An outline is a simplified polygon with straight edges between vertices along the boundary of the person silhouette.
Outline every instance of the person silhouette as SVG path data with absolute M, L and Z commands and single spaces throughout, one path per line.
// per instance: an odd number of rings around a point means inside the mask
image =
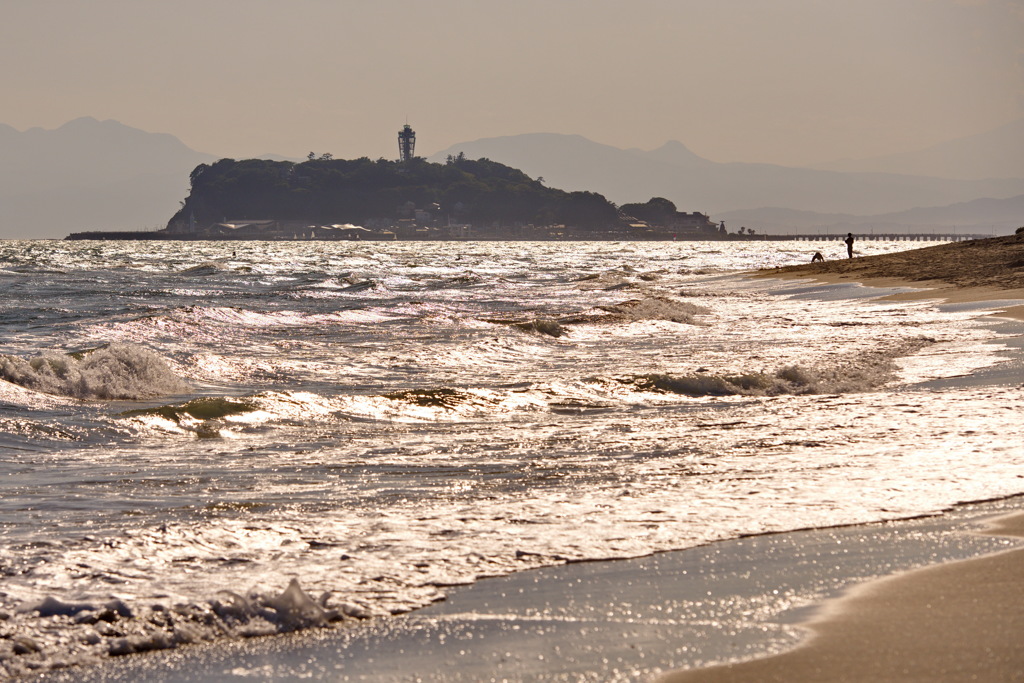
M 811 260 L 812 263 L 817 262 L 824 262 L 824 258 L 820 251 L 816 251 Z
M 852 233 L 848 233 L 847 237 L 843 240 L 847 244 L 848 258 L 853 258 L 853 252 L 854 254 L 853 246 L 855 241 Z

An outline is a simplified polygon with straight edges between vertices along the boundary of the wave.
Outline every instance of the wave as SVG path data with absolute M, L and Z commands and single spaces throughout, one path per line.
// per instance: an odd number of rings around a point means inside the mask
M 457 421 L 465 418 L 528 410 L 545 410 L 553 399 L 559 407 L 567 398 L 558 392 L 544 391 L 542 387 L 531 385 L 513 390 L 475 387 L 461 388 L 447 386 L 406 389 L 380 394 L 361 394 L 333 397 L 307 392 L 265 391 L 241 397 L 203 397 L 180 403 L 125 411 L 116 416 L 128 423 L 130 429 L 206 439 L 241 438 L 244 434 L 276 429 L 304 428 L 314 424 L 337 426 L 344 422 L 386 421 L 391 422 Z
M 544 410 L 548 407 L 549 399 L 532 384 L 511 390 L 504 388 L 493 389 L 478 387 L 461 388 L 445 387 L 434 387 L 402 390 L 382 395 L 351 396 L 340 402 L 344 404 L 336 417 L 360 420 L 387 420 L 393 422 L 453 421 L 512 412 Z
M 643 299 L 626 301 L 619 304 L 598 307 L 611 314 L 616 318 L 622 320 L 665 320 L 693 325 L 695 316 L 710 313 L 709 309 L 692 303 L 679 301 L 662 297 L 649 297 Z
M 172 371 L 163 358 L 143 347 L 122 343 L 113 343 L 106 346 L 73 353 L 47 353 L 30 358 L 0 354 L 0 379 L 39 392 L 82 399 L 123 400 L 145 399 L 188 391 L 188 385 Z
M 677 394 L 695 397 L 743 395 L 769 395 L 819 393 L 812 388 L 815 381 L 813 374 L 807 370 L 796 366 L 789 366 L 770 374 L 764 373 L 750 373 L 726 375 L 717 375 L 698 373 L 688 375 L 648 374 L 620 379 L 622 383 L 635 386 L 638 390 Z
M 603 305 L 596 307 L 601 313 L 582 313 L 556 318 L 539 318 L 523 321 L 512 321 L 496 319 L 487 319 L 488 323 L 508 325 L 525 332 L 540 334 L 558 338 L 568 334 L 567 326 L 586 324 L 628 323 L 649 320 L 660 320 L 693 325 L 699 324 L 695 317 L 711 312 L 708 308 L 687 302 L 656 296 L 625 301 L 617 304 Z
M 205 438 L 236 437 L 241 430 L 264 430 L 267 425 L 286 425 L 305 424 L 312 420 L 336 420 L 348 405 L 345 400 L 331 398 L 308 392 L 289 392 L 265 391 L 241 397 L 226 396 L 197 398 L 181 403 L 135 409 L 120 413 L 118 417 L 127 421 L 137 429 Z
M 700 371 L 688 374 L 650 373 L 608 378 L 601 377 L 491 388 L 439 386 L 403 389 L 381 394 L 359 394 L 330 397 L 308 392 L 265 391 L 241 397 L 202 397 L 182 403 L 126 411 L 119 415 L 147 428 L 205 438 L 235 437 L 241 432 L 326 421 L 332 424 L 348 420 L 429 421 L 461 420 L 468 417 L 521 411 L 587 409 L 644 398 L 623 394 L 623 387 L 638 393 L 658 393 L 692 397 L 839 394 L 871 391 L 892 382 L 898 375 L 897 359 L 934 342 L 924 338 L 904 341 L 845 360 L 816 367 L 788 365 L 772 370 L 722 372 Z
M 283 328 L 327 324 L 372 324 L 391 320 L 395 317 L 375 309 L 355 308 L 338 310 L 328 313 L 308 313 L 294 310 L 260 311 L 236 307 L 212 307 L 188 306 L 153 315 L 145 315 L 131 320 L 103 325 L 104 334 L 109 337 L 134 340 L 143 337 L 172 334 L 180 336 L 201 337 L 213 334 L 238 333 L 238 330 Z
M 621 383 L 635 386 L 638 390 L 677 394 L 695 397 L 740 395 L 751 396 L 797 395 L 808 394 L 838 394 L 871 391 L 893 381 L 897 376 L 896 358 L 912 353 L 934 342 L 930 339 L 916 339 L 906 341 L 887 348 L 863 354 L 849 361 L 816 368 L 809 368 L 798 365 L 785 366 L 771 372 L 763 371 L 716 374 L 699 372 L 687 375 L 651 374 L 638 375 L 619 379 Z
M 605 287 L 603 291 L 619 291 L 631 289 L 641 289 L 645 286 L 639 283 L 631 282 L 623 282 L 606 287 Z
M 428 290 L 465 289 L 488 283 L 489 281 L 486 277 L 472 272 L 464 272 L 459 274 L 450 276 L 440 277 L 436 275 L 426 275 L 414 278 L 414 282 L 420 282 L 423 289 Z
M 221 262 L 212 261 L 196 265 L 182 270 L 181 273 L 186 275 L 203 276 L 212 275 L 231 270 L 229 266 Z
M 694 325 L 698 324 L 696 317 L 711 312 L 708 308 L 691 303 L 660 296 L 653 296 L 640 299 L 633 299 L 616 304 L 602 305 L 596 308 L 603 313 L 586 313 L 559 318 L 558 322 L 563 325 L 581 324 L 637 322 L 647 320 L 664 320 L 679 323 Z
M 535 319 L 525 322 L 513 323 L 513 327 L 522 331 L 541 334 L 557 338 L 565 335 L 566 331 L 564 327 L 555 320 L 547 319 Z
M 547 405 L 545 401 L 535 396 L 477 388 L 436 387 L 404 390 L 378 395 L 352 395 L 333 398 L 312 393 L 265 391 L 242 397 L 209 397 L 194 399 L 184 403 L 130 410 L 117 415 L 135 429 L 204 439 L 239 438 L 247 433 L 264 432 L 268 429 L 289 429 L 317 423 L 335 425 L 347 421 L 440 421 L 458 420 L 470 415 L 479 415 Z
M 575 279 L 578 288 L 582 290 L 609 290 L 622 285 L 627 285 L 634 282 L 635 270 L 631 267 L 627 265 L 621 269 L 583 275 Z
M 380 288 L 380 284 L 373 280 L 366 279 L 352 282 L 346 286 L 342 287 L 339 291 L 341 292 L 350 293 L 360 292 L 370 290 L 375 290 Z
M 258 410 L 259 406 L 251 400 L 221 397 L 205 397 L 192 400 L 180 405 L 172 405 L 126 411 L 120 414 L 124 417 L 149 416 L 158 416 L 176 423 L 180 423 L 185 419 L 207 420 L 218 419 L 234 415 L 238 415 Z
M 385 398 L 397 401 L 401 401 L 423 407 L 435 407 L 451 409 L 473 401 L 476 397 L 467 392 L 445 387 L 432 389 L 412 389 L 385 395 Z

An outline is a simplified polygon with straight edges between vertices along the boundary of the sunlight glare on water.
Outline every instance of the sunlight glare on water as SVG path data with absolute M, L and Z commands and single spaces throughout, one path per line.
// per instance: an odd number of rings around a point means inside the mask
M 108 641 L 69 640 L 40 629 L 38 604 L 68 616 L 63 632 L 77 633 L 76 614 L 92 614 L 115 599 L 134 615 L 124 648 L 286 630 L 307 623 L 274 601 L 295 577 L 310 596 L 332 591 L 332 601 L 302 614 L 387 615 L 439 600 L 446 586 L 568 560 L 629 557 L 755 533 L 910 516 L 1024 491 L 1020 377 L 933 390 L 926 382 L 1001 367 L 1020 326 L 928 301 L 887 301 L 861 287 L 747 278 L 746 270 L 807 261 L 815 243 L 172 243 L 0 242 L 0 574 L 0 608 L 20 630 L 39 640 L 42 665 L 109 651 Z M 156 604 L 190 623 L 190 637 L 142 614 Z M 907 243 L 863 241 L 866 254 L 908 248 Z

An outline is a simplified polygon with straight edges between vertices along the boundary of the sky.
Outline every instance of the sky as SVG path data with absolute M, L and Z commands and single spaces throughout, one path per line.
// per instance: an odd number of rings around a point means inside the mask
M 987 131 L 1024 117 L 1024 0 L 418 0 L 0 0 L 0 121 L 19 130 L 56 127 L 81 116 L 110 119 L 151 132 L 171 133 L 196 150 L 235 159 L 271 153 L 294 157 L 326 153 L 342 158 L 397 156 L 397 132 L 407 121 L 417 132 L 417 155 L 427 156 L 457 143 L 489 137 L 542 132 L 577 134 L 614 147 L 652 149 L 676 139 L 706 159 L 800 165 L 908 151 Z

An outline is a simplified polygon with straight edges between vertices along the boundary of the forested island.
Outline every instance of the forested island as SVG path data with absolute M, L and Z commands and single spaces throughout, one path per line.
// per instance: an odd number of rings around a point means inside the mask
M 717 226 L 705 214 L 680 212 L 668 199 L 653 198 L 647 202 L 617 206 L 598 193 L 581 191 L 569 192 L 545 186 L 542 178 L 533 179 L 520 170 L 486 159 L 471 160 L 460 154 L 439 165 L 417 157 L 403 161 L 359 159 L 345 160 L 311 154 L 305 162 L 223 159 L 211 164 L 200 164 L 190 173 L 191 192 L 163 230 L 144 232 L 95 232 L 71 234 L 67 239 L 168 239 L 191 240 L 232 239 L 727 239 L 724 226 Z

